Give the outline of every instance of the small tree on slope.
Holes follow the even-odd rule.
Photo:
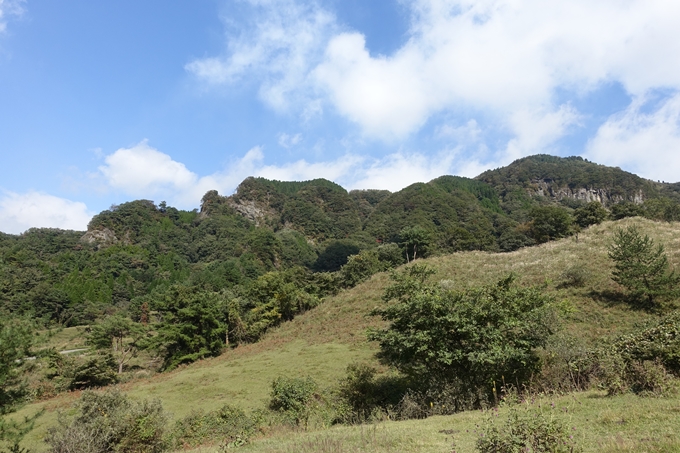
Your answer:
[[[661,244],[655,245],[653,240],[646,235],[643,236],[637,227],[631,226],[625,229],[619,228],[615,233],[614,238],[608,249],[609,256],[615,263],[612,279],[627,289],[634,300],[645,305],[649,308],[654,307],[659,300],[671,296],[676,291],[674,287],[680,280],[680,276],[670,269],[668,259]]]

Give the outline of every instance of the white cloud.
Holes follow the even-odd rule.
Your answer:
[[[0,199],[0,231],[13,234],[18,234],[32,227],[46,227],[79,230],[86,230],[88,224],[93,215],[82,202],[76,202],[40,192],[31,191],[23,194],[11,192],[5,192]]]
[[[430,156],[420,153],[396,152],[380,158],[376,158],[347,153],[335,159],[312,162],[303,159],[278,165],[265,163],[265,154],[260,147],[251,148],[242,158],[235,160],[221,171],[201,177],[187,169],[185,165],[174,160],[168,155],[150,146],[144,141],[133,147],[120,149],[105,157],[105,165],[100,166],[100,176],[109,187],[134,197],[151,199],[155,201],[165,200],[172,205],[182,208],[195,208],[202,197],[208,190],[217,190],[224,195],[230,195],[247,176],[253,176],[285,181],[297,181],[324,178],[335,182],[348,189],[385,189],[396,191],[416,182],[425,182],[445,174],[459,174],[473,176],[485,169],[479,162],[461,157],[459,149],[449,150]]]
[[[292,147],[298,144],[302,141],[302,135],[299,133],[292,135],[287,134],[283,133],[278,136],[278,144],[282,147],[287,149]]]
[[[7,21],[9,16],[18,16],[22,14],[24,10],[23,7],[23,3],[25,3],[25,0],[0,0],[0,33],[6,32]]]
[[[100,172],[104,175],[109,185],[116,189],[121,189],[126,193],[133,196],[154,196],[159,193],[169,190],[184,190],[196,184],[196,175],[188,170],[183,164],[172,160],[170,156],[150,147],[146,140],[130,148],[122,148],[105,157],[105,165],[99,167]]]
[[[600,127],[596,135],[587,145],[586,157],[598,162],[606,162],[611,165],[616,165],[650,179],[660,179],[670,182],[676,182],[680,180],[679,168],[680,170],[680,94],[676,94],[650,111],[644,108],[650,100],[644,96],[638,99],[624,112],[611,118]]]
[[[367,136],[389,141],[400,140],[421,129],[437,113],[457,114],[462,125],[470,119],[470,112],[482,112],[486,119],[485,132],[509,135],[508,143],[495,150],[507,157],[523,155],[551,145],[578,122],[578,111],[556,99],[558,89],[585,94],[605,84],[620,83],[631,96],[638,97],[660,86],[680,90],[680,45],[680,3],[666,0],[561,0],[550,2],[542,0],[413,0],[407,4],[411,13],[410,30],[405,44],[388,56],[372,56],[361,33],[340,27],[332,15],[313,0],[249,0],[257,12],[255,24],[247,24],[236,33],[228,34],[229,44],[225,56],[194,60],[186,68],[213,83],[232,82],[248,73],[260,83],[262,99],[276,108],[295,104],[307,119],[311,98],[317,111],[327,104],[360,127]]]
[[[232,83],[243,78],[246,74],[260,81],[260,96],[265,103],[278,110],[288,109],[289,98],[300,94],[299,87],[304,84],[312,64],[319,59],[322,49],[320,45],[328,39],[335,24],[334,16],[319,6],[315,1],[303,2],[292,0],[244,0],[251,6],[253,15],[249,19],[235,25],[230,19],[225,21],[230,27],[226,56],[193,60],[185,66],[187,70],[210,84]]]

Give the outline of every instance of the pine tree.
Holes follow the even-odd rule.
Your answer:
[[[633,299],[644,303],[649,307],[653,307],[659,299],[671,296],[675,290],[674,286],[679,282],[680,278],[670,267],[663,245],[655,245],[653,240],[646,235],[642,235],[637,227],[631,226],[625,229],[619,228],[616,232],[612,243],[609,247],[609,256],[615,263],[612,279],[627,289]]]

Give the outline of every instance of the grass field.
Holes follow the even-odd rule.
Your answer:
[[[632,395],[609,397],[597,392],[591,391],[555,398],[541,398],[530,404],[515,406],[522,410],[543,411],[546,416],[560,419],[572,433],[578,445],[588,452],[612,453],[617,452],[680,452],[680,400],[677,396],[666,398],[642,398]],[[273,433],[264,438],[257,439],[240,450],[245,453],[401,453],[457,453],[474,452],[478,436],[493,415],[479,411],[471,411],[449,416],[435,416],[427,419],[380,423],[357,426],[341,426],[321,431],[303,432],[292,431]],[[511,407],[502,407],[498,412],[497,421],[502,422]],[[220,450],[215,447],[205,447],[192,452],[197,453],[216,453]]]
[[[164,374],[146,376],[141,371],[138,377],[119,386],[134,398],[159,398],[176,419],[195,409],[215,409],[226,403],[249,409],[261,407],[276,376],[311,376],[323,386],[331,385],[342,376],[347,365],[356,361],[374,361],[376,345],[366,342],[365,330],[380,323],[367,314],[381,303],[380,297],[389,280],[387,274],[378,274],[366,282],[329,299],[325,303],[270,332],[258,343],[239,347],[213,359],[207,360]],[[595,226],[574,237],[506,254],[467,252],[422,260],[438,270],[432,278],[460,288],[490,283],[512,272],[518,275],[520,284],[540,284],[558,300],[569,302],[574,310],[566,321],[565,330],[569,334],[596,344],[602,337],[626,331],[656,315],[631,309],[620,300],[618,287],[610,278],[612,265],[607,257],[606,246],[616,227],[636,224],[657,241],[664,244],[673,265],[680,266],[680,225],[636,219],[628,219]],[[361,427],[339,427],[321,432],[296,433],[290,432],[271,433],[241,451],[304,452],[398,452],[452,452],[451,436],[438,431],[453,430],[457,451],[472,451],[475,440],[469,429],[484,420],[481,414],[475,412],[418,421],[393,422]],[[588,451],[680,451],[680,440],[675,432],[680,424],[680,403],[679,399],[642,399],[632,396],[603,398],[595,393],[578,394],[572,420]],[[48,427],[55,424],[58,410],[67,408],[80,395],[76,392],[24,407],[16,416],[20,417],[46,410],[24,443],[36,453],[47,448],[41,441]],[[583,287],[564,286],[564,272],[570,269],[581,269],[586,278]],[[50,340],[62,347],[78,343],[65,330]],[[563,397],[558,404],[572,404],[572,397]]]

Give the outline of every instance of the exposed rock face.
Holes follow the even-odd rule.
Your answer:
[[[252,200],[243,200],[235,201],[232,197],[228,197],[228,205],[234,209],[246,218],[256,223],[256,226],[261,226],[265,224],[267,219],[275,214],[272,210],[265,206]]]
[[[81,241],[91,244],[96,243],[99,249],[100,248],[116,244],[120,242],[118,238],[115,235],[113,231],[107,228],[102,229],[89,231],[81,237]]]
[[[555,187],[554,181],[547,179],[542,180],[535,180],[531,182],[535,189],[535,195],[549,197],[557,200],[570,199],[581,200],[587,202],[595,201],[600,202],[603,206],[607,206],[618,203],[623,201],[627,201],[639,204],[643,203],[645,198],[642,189],[632,195],[627,197],[620,195],[613,195],[610,188],[583,188]]]

